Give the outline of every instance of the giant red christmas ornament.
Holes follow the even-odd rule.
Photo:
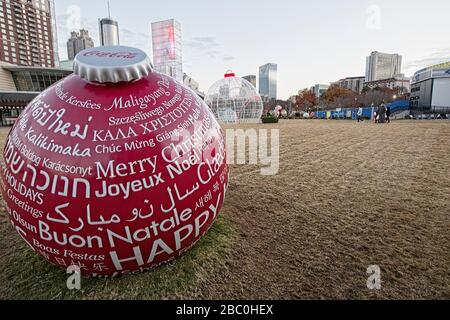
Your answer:
[[[65,267],[72,265],[79,266],[82,273],[93,275],[114,275],[149,269],[178,257],[195,244],[211,226],[223,203],[228,180],[224,139],[221,129],[206,104],[191,90],[168,76],[153,71],[150,61],[143,51],[133,48],[115,46],[88,49],[77,55],[74,64],[75,73],[48,89],[31,102],[21,115],[9,134],[3,156],[1,187],[10,220],[19,234],[31,248],[53,263]]]

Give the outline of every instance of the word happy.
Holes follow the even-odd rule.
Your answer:
[[[219,194],[216,205],[211,204],[208,209],[197,216],[194,220],[193,224],[187,224],[172,233],[175,246],[171,247],[164,240],[160,238],[153,241],[152,248],[145,262],[140,246],[133,247],[133,253],[128,256],[119,256],[116,251],[110,252],[111,259],[117,271],[121,271],[125,268],[122,264],[132,262],[139,267],[153,262],[156,256],[161,254],[172,255],[175,251],[179,251],[183,249],[183,242],[188,239],[193,235],[197,238],[201,236],[205,231],[203,228],[211,218],[213,220],[217,217],[221,194]],[[111,238],[112,234],[117,239],[130,244],[137,242],[144,242],[149,240],[154,235],[158,235],[158,231],[155,227],[164,228],[164,220],[160,225],[153,220],[152,226],[137,230],[133,233],[130,232],[129,227],[125,228],[125,234],[121,235],[114,233],[109,234],[110,245],[115,248],[115,241]],[[186,209],[179,215],[187,221],[192,213],[192,209]],[[168,221],[172,221],[172,225],[169,224],[169,229],[177,225],[177,221],[169,219]],[[175,217],[179,216],[176,209],[175,209]]]

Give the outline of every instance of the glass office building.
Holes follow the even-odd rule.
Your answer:
[[[166,20],[165,21],[155,22],[151,24],[152,32],[153,62],[155,70],[172,77],[181,82],[183,82],[182,53],[182,47],[181,26],[179,22],[174,19]]]
[[[269,63],[264,65],[259,68],[259,93],[263,99],[277,99],[277,65],[273,63]]]

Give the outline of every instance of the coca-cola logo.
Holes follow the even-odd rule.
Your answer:
[[[127,52],[116,52],[98,51],[92,51],[84,53],[84,56],[93,56],[105,58],[116,58],[129,59],[133,59],[137,57],[139,53]]]

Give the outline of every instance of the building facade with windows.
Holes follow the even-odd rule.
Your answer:
[[[37,67],[19,66],[3,62],[0,62],[0,126],[8,126],[13,124],[19,115],[24,109],[38,94],[58,81],[71,74],[71,71],[53,68]]]
[[[72,71],[74,70],[73,63],[74,65],[74,61],[72,60],[63,60],[61,61],[60,62],[59,69],[68,70],[68,71]]]
[[[406,77],[399,78],[395,77],[391,78],[374,81],[366,82],[364,83],[364,87],[370,89],[374,89],[378,87],[383,88],[388,88],[394,90],[398,89],[403,93],[409,93],[411,89],[410,80],[410,78]]]
[[[56,31],[56,26],[54,12],[54,0],[4,0],[0,2],[0,60],[12,64],[27,66],[52,67],[57,67],[59,63],[58,58]]]
[[[410,106],[413,113],[431,113],[450,114],[450,61],[448,62],[436,65],[417,71],[412,79],[410,101]]]
[[[370,82],[380,80],[393,78],[401,74],[402,60],[402,56],[398,54],[391,54],[374,51],[371,55],[366,58],[366,69],[365,82]]]
[[[154,69],[159,72],[174,78],[180,82],[183,82],[182,48],[182,42],[181,25],[176,19],[171,19],[162,21],[151,23],[153,58]]]
[[[259,92],[261,97],[264,101],[268,100],[277,99],[277,64],[271,63],[267,63],[259,68]]]
[[[353,91],[357,93],[361,93],[363,89],[365,80],[365,76],[361,76],[359,77],[348,77],[340,80],[331,84],[332,85],[344,88],[346,88]]]

